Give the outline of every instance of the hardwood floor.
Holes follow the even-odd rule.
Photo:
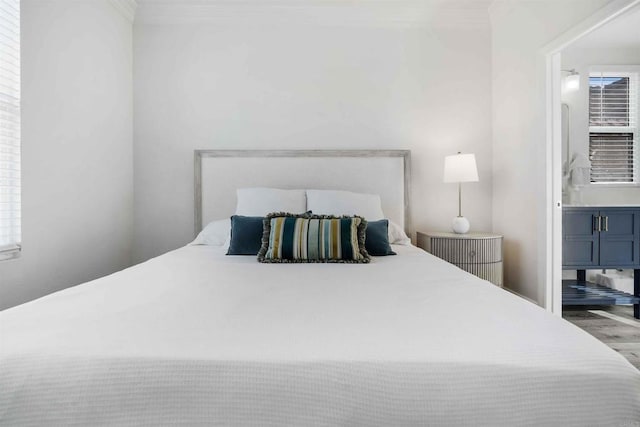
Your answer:
[[[640,321],[633,318],[633,306],[564,306],[562,317],[586,331],[618,352],[628,359],[634,366],[640,370]]]

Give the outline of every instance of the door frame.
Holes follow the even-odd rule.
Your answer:
[[[561,87],[562,83],[561,66],[561,52],[572,43],[589,33],[602,26],[640,4],[640,0],[614,0],[580,23],[558,37],[542,48],[540,53],[544,57],[545,65],[545,107],[546,129],[545,156],[545,193],[544,197],[545,225],[545,246],[544,271],[545,295],[544,300],[545,308],[558,316],[562,316],[562,154],[562,140],[561,129],[562,123],[561,102]]]

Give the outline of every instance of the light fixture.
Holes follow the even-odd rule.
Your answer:
[[[569,70],[563,70],[561,71],[569,73],[564,79],[564,86],[566,90],[570,91],[574,91],[579,90],[580,86],[580,75],[574,68]]]
[[[470,228],[470,223],[461,213],[461,183],[466,182],[475,182],[479,181],[477,170],[476,162],[474,154],[462,154],[459,152],[458,154],[445,157],[443,180],[444,183],[458,183],[458,198],[459,203],[458,216],[453,220],[452,225],[453,231],[459,234],[463,234],[468,232]]]

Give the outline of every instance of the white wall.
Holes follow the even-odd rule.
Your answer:
[[[563,100],[570,108],[570,145],[572,153],[579,153],[589,156],[589,125],[588,118],[589,76],[590,66],[607,65],[640,65],[640,46],[632,47],[602,48],[569,47],[562,51],[562,69],[576,69],[580,74],[580,90],[563,92]],[[588,204],[640,204],[640,188],[621,185],[596,185],[590,184],[580,189],[578,194],[572,193],[572,199]],[[566,160],[566,145],[563,145],[563,165]]]
[[[170,24],[137,22],[134,28],[135,196],[135,261],[141,261],[188,243],[193,237],[193,149],[411,149],[413,158],[413,224],[417,230],[448,229],[457,211],[457,187],[442,183],[443,156],[459,151],[476,153],[481,182],[465,185],[463,211],[475,230],[491,230],[491,57],[488,18],[485,26],[449,28],[417,25],[403,26],[364,23],[315,24],[302,16],[299,24],[295,13],[305,14],[305,8],[288,11],[291,19],[271,23],[246,23],[244,14],[222,23],[190,20]]]
[[[259,24],[225,14],[226,23],[212,23],[199,17],[200,9],[175,22],[137,22],[133,37],[134,52],[135,138],[133,144],[135,168],[135,232],[134,259],[138,262],[182,245],[192,239],[192,153],[195,148],[404,148],[413,150],[413,222],[416,229],[446,229],[456,212],[456,188],[441,183],[443,155],[459,151],[477,153],[481,183],[465,185],[465,213],[476,230],[493,230],[505,234],[505,278],[507,286],[537,301],[543,302],[544,212],[544,183],[547,170],[544,159],[544,62],[541,47],[606,4],[608,0],[516,1],[497,1],[491,11],[493,26],[461,25],[455,28],[430,25],[393,26],[381,21],[369,23],[341,21],[340,5],[331,4],[337,25],[295,19],[305,8],[289,11],[288,20]],[[117,1],[23,0],[24,254],[20,260],[0,263],[0,307],[9,306],[116,270],[129,264],[132,229],[131,104],[131,25],[113,6]]]
[[[109,0],[65,1],[22,0],[22,60],[23,246],[22,258],[0,263],[0,310],[54,291],[108,274],[129,265],[131,260],[132,215],[132,24]]]
[[[492,28],[493,160],[493,229],[505,235],[505,282],[507,287],[536,301],[540,304],[544,304],[545,288],[544,277],[546,245],[545,179],[549,172],[545,157],[545,61],[543,47],[609,2],[604,0],[559,1],[555,0],[521,1],[496,1],[491,9]]]

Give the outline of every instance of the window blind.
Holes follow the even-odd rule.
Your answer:
[[[20,144],[20,0],[0,0],[0,260],[16,256],[19,252],[21,239],[21,178],[20,165],[21,159]]]
[[[630,77],[606,77],[601,75],[597,77],[590,77],[589,98],[589,118],[590,126],[630,126],[630,115],[631,102],[630,95]]]
[[[591,182],[602,183],[628,183],[637,182],[637,153],[638,97],[637,74],[623,73],[614,74],[608,73],[590,74],[589,83],[589,149],[591,164]]]
[[[591,182],[634,182],[634,142],[632,133],[590,133]]]

